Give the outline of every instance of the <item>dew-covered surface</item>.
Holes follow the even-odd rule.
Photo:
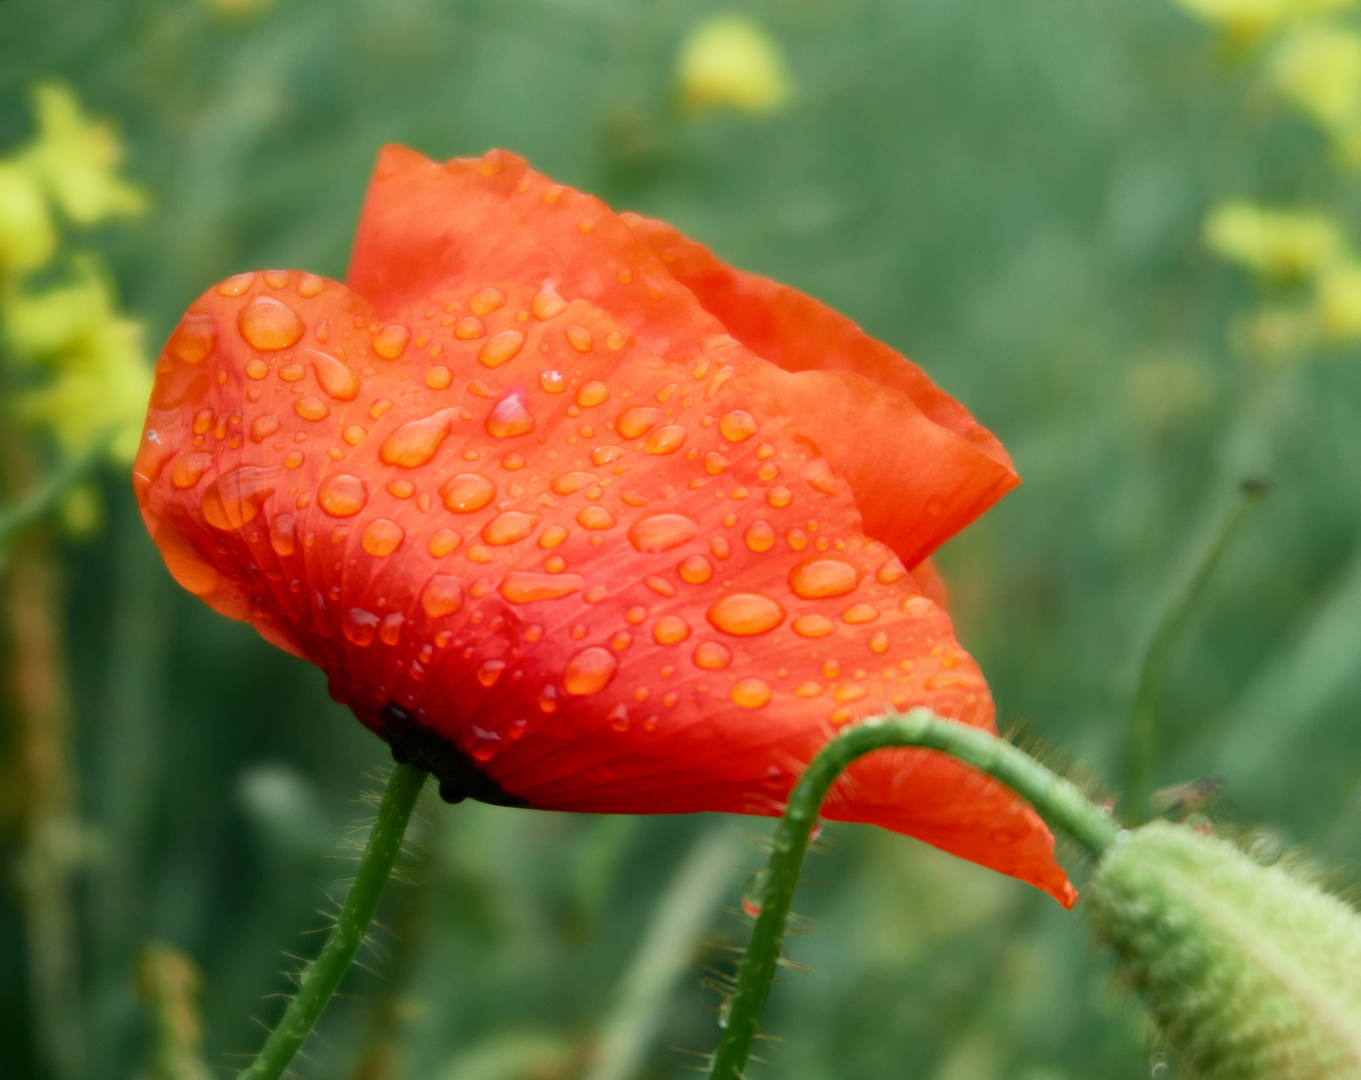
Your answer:
[[[514,610],[586,609],[591,588],[631,584],[607,622],[524,620],[524,645],[566,640],[524,717],[559,719],[595,695],[628,690],[598,716],[602,745],[665,716],[668,680],[712,681],[733,714],[759,719],[786,701],[855,709],[855,686],[878,684],[882,623],[855,611],[902,583],[818,546],[805,504],[821,496],[747,408],[681,417],[676,406],[703,377],[665,379],[625,401],[602,360],[638,346],[540,281],[479,281],[434,305],[328,321],[372,354],[339,361],[311,313],[336,300],[378,145],[401,141],[439,160],[504,146],[559,183],[675,225],[728,261],[805,289],[913,359],[1003,441],[1025,483],[940,552],[957,638],[988,678],[999,721],[1104,790],[1116,791],[1139,647],[1247,474],[1269,476],[1273,491],[1233,546],[1167,676],[1159,712],[1158,786],[1225,772],[1222,814],[1281,845],[1312,844],[1355,880],[1361,590],[1356,562],[1361,371],[1352,349],[1265,371],[1237,353],[1229,327],[1251,288],[1201,248],[1203,214],[1223,197],[1350,206],[1320,138],[1261,95],[1249,66],[1226,65],[1205,33],[1156,0],[898,3],[818,0],[750,5],[784,49],[794,88],[788,108],[766,115],[682,112],[670,78],[694,4],[287,3],[227,16],[204,4],[53,4],[0,3],[0,147],[27,137],[26,84],[55,75],[119,127],[152,210],[141,220],[91,235],[111,261],[123,300],[184,370],[185,442],[158,482],[201,494],[203,513],[282,563],[332,543],[374,568],[418,549],[431,567],[409,609],[432,621],[468,615],[480,580]],[[131,972],[144,942],[169,941],[202,967],[207,1059],[221,1074],[257,1046],[296,956],[316,949],[319,898],[347,875],[346,827],[370,812],[354,798],[386,756],[381,742],[328,697],[325,677],[189,594],[225,597],[218,568],[185,548],[172,582],[120,475],[103,480],[107,526],[94,540],[63,542],[81,815],[78,942],[89,1077],[136,1075],[147,1035]],[[787,951],[801,965],[774,988],[755,1076],[1056,1080],[1149,1074],[1138,1009],[1113,990],[1080,916],[1030,888],[880,829],[829,823],[794,907],[807,921]],[[296,1066],[300,1077],[355,1076],[379,1005],[398,995],[397,1077],[578,1076],[674,870],[716,821],[764,835],[761,818],[579,816],[437,800],[432,795],[415,833],[427,853],[420,888],[394,884],[370,953]],[[716,1038],[717,995],[700,982],[743,935],[744,882],[763,857],[747,844],[645,1058],[644,1077],[684,1077]],[[0,1075],[36,1076],[19,918],[12,890],[0,895]],[[375,601],[335,621],[344,658],[440,650]],[[865,659],[775,677],[743,652],[768,632],[809,654],[827,640],[855,640]],[[620,463],[685,462],[676,500],[630,504]],[[212,352],[227,329],[238,337],[240,414],[187,400],[220,392]],[[459,692],[495,697],[513,686],[508,652],[470,659]],[[731,527],[688,511],[685,498],[742,483]],[[782,562],[772,589],[721,590],[726,566]],[[364,365],[401,365],[425,410],[373,385]],[[449,441],[476,456],[427,485],[421,462]],[[652,568],[637,579],[590,558],[592,536]],[[671,652],[678,673],[629,676],[629,658]],[[236,322],[180,319],[217,282],[214,304]],[[313,503],[260,518],[260,507],[296,485]],[[553,363],[537,362],[535,329],[553,325]],[[536,439],[550,431],[565,453],[548,471]],[[715,596],[698,617],[678,600],[690,590]],[[229,480],[204,447],[240,456]],[[866,445],[890,447],[894,432],[866,426]]]

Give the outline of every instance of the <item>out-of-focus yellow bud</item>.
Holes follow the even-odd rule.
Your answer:
[[[1343,247],[1339,229],[1330,217],[1319,212],[1270,210],[1247,202],[1235,200],[1221,205],[1211,213],[1205,224],[1204,234],[1207,245],[1222,257],[1270,278],[1289,281],[1311,276],[1335,259]]]
[[[1278,91],[1289,101],[1322,126],[1331,129],[1343,127],[1361,115],[1361,35],[1354,31],[1326,25],[1308,25],[1294,32],[1283,42],[1272,66],[1272,77]]]
[[[0,161],[0,272],[21,272],[40,266],[49,259],[55,247],[55,231],[39,185],[29,171],[16,164]]]
[[[1324,336],[1335,339],[1353,339],[1361,337],[1361,265],[1350,259],[1330,266],[1320,275],[1318,283],[1318,320]]]
[[[103,507],[98,488],[89,483],[78,486],[67,492],[60,502],[59,510],[62,526],[68,534],[82,538],[90,536],[103,525]]]
[[[1317,18],[1353,6],[1356,0],[1174,0],[1183,10],[1204,22],[1219,28],[1230,42],[1237,46],[1250,46],[1286,24]]]
[[[61,356],[55,378],[40,389],[27,393],[20,401],[20,414],[27,420],[48,426],[64,449],[75,456],[91,449],[106,433],[115,432],[110,454],[129,463],[136,455],[152,374],[144,359],[141,324],[113,315],[92,324]]]
[[[145,196],[115,173],[122,156],[122,149],[109,126],[86,118],[71,90],[58,84],[46,83],[34,88],[34,108],[39,130],[37,141],[23,154],[22,160],[39,175],[65,213],[77,223],[90,224],[111,216],[139,213],[145,206]]]
[[[678,61],[678,77],[683,104],[694,108],[731,107],[754,113],[771,113],[787,102],[791,93],[791,83],[782,53],[777,43],[763,27],[748,18],[734,15],[717,15],[702,21],[690,33],[683,44]]]
[[[48,359],[78,340],[97,324],[110,318],[114,305],[108,284],[88,258],[74,260],[74,274],[69,283],[33,293],[15,288],[6,293],[0,305],[5,335],[16,356],[28,359]]]

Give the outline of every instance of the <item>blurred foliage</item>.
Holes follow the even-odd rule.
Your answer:
[[[1220,814],[1259,826],[1263,856],[1302,843],[1329,854],[1339,884],[1356,882],[1361,798],[1361,357],[1352,305],[1361,201],[1350,145],[1358,128],[1350,8],[1334,0],[1185,0],[1224,42],[1165,0],[919,0],[752,0],[737,9],[685,0],[439,0],[179,0],[6,0],[0,6],[0,147],[33,145],[29,88],[63,79],[96,115],[116,119],[147,214],[81,238],[99,260],[24,287],[117,291],[160,342],[196,294],[234,271],[284,265],[340,277],[376,147],[392,139],[440,157],[508,146],[557,179],[677,224],[735,263],[803,287],[916,359],[1005,441],[1027,483],[942,552],[960,634],[990,677],[1003,727],[1113,788],[1141,650],[1247,475],[1271,477],[1272,494],[1231,548],[1169,666],[1160,696],[1154,786],[1225,774]],[[202,968],[203,1057],[218,1074],[256,1050],[298,956],[316,949],[317,896],[348,872],[334,857],[354,820],[356,777],[385,759],[382,746],[326,697],[321,676],[175,589],[147,540],[121,474],[103,480],[108,525],[96,542],[61,547],[82,836],[76,939],[88,1078],[147,1076],[154,1028],[136,998],[135,964],[147,941],[167,941]],[[1112,989],[1080,918],[1021,886],[884,832],[829,826],[795,904],[809,931],[787,945],[800,969],[775,986],[755,1076],[1052,1080],[1147,1076],[1150,1052],[1138,1006]],[[415,941],[390,981],[356,970],[296,1069],[301,1077],[571,1078],[583,1072],[672,874],[712,824],[682,817],[615,821],[467,805],[430,805],[415,838],[426,850],[420,890],[394,884],[380,919]],[[686,108],[680,57],[705,19],[734,13],[750,21],[789,79],[783,109]],[[641,1077],[683,1077],[715,1042],[717,998],[699,979],[727,963],[747,924],[718,907],[648,1049]],[[42,1077],[33,1029],[17,888],[0,893],[0,1076]],[[1243,209],[1224,243],[1270,270],[1259,285],[1206,247],[1203,228],[1225,204]],[[0,211],[35,206],[34,186],[0,168]],[[365,964],[381,973],[402,954],[398,936],[379,932]],[[725,903],[735,910],[756,850],[733,874]],[[17,231],[30,260],[45,250],[42,228]],[[132,208],[122,185],[102,205]],[[66,154],[106,141],[69,137]]]

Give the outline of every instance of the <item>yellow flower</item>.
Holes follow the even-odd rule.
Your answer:
[[[123,151],[109,125],[88,120],[71,90],[57,84],[45,83],[34,88],[34,109],[39,129],[38,138],[20,159],[44,184],[63,211],[76,223],[90,224],[111,216],[138,213],[145,207],[145,199],[141,192],[115,174]]]
[[[1356,0],[1173,0],[1186,12],[1206,23],[1217,26],[1233,44],[1240,46],[1251,45],[1288,23],[1306,20],[1339,11],[1353,5]]]
[[[1320,277],[1318,287],[1318,317],[1320,326],[1325,336],[1336,339],[1353,339],[1361,336],[1361,264],[1349,259],[1330,266]]]
[[[1270,210],[1236,199],[1222,205],[1212,212],[1205,224],[1205,238],[1209,247],[1223,258],[1246,267],[1266,277],[1288,281],[1313,275],[1337,256],[1343,246],[1338,227],[1330,217],[1319,212]]]
[[[694,108],[730,107],[753,113],[770,113],[786,103],[792,87],[780,47],[764,28],[752,20],[734,15],[717,15],[702,21],[690,33],[683,44],[678,61],[678,77],[683,103]]]
[[[48,358],[75,342],[93,325],[110,317],[115,308],[108,282],[98,271],[92,258],[86,256],[73,259],[73,275],[67,283],[51,287],[41,292],[29,292],[15,285],[5,293],[0,311],[4,318],[5,336],[15,356],[24,359]]]
[[[1325,128],[1341,128],[1361,116],[1361,34],[1337,27],[1314,25],[1295,31],[1283,42],[1273,64],[1272,75],[1278,91],[1289,101]]]
[[[27,170],[13,163],[0,162],[0,272],[20,272],[32,269],[45,263],[55,249],[56,235],[40,186]]]

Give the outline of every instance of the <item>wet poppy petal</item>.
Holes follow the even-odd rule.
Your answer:
[[[852,482],[868,534],[889,543],[912,567],[1019,482],[1004,447],[955,400],[935,386],[922,370],[839,314],[789,286],[734,269],[666,223],[632,214],[623,214],[633,231],[657,254],[667,268],[734,337],[758,355],[790,373],[809,373],[811,377],[786,381],[779,392],[801,426],[816,433],[833,466]]]
[[[261,272],[226,280],[194,303],[162,356],[134,481],[147,523],[176,579],[209,603],[326,670],[332,694],[405,753],[426,754],[433,737],[469,794],[539,807],[590,811],[778,813],[795,777],[835,729],[887,707],[925,705],[962,722],[990,728],[993,709],[982,675],[897,553],[863,532],[858,492],[802,417],[807,395],[790,381],[822,376],[868,381],[852,372],[786,372],[736,342],[622,221],[595,200],[557,186],[508,155],[437,166],[407,151],[388,148],[366,209],[348,286],[296,272]],[[858,762],[835,787],[826,816],[879,823],[1032,882],[1069,904],[1073,897],[1039,817],[1002,787],[940,754],[895,750]],[[923,454],[937,445],[913,428]]]

